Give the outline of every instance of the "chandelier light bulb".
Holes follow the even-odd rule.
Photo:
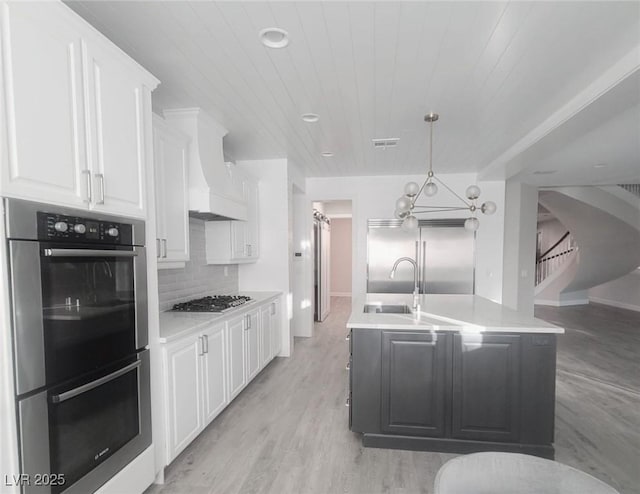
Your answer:
[[[471,218],[466,219],[464,223],[464,228],[469,231],[474,231],[478,230],[479,226],[479,221],[478,219],[474,217],[469,217]]]
[[[406,210],[402,210],[396,209],[395,212],[395,217],[399,219],[403,219],[410,213]]]
[[[396,210],[404,211],[408,211],[411,207],[411,203],[410,199],[405,196],[402,196],[396,200]]]
[[[411,198],[415,197],[418,193],[419,189],[419,185],[415,182],[410,182],[405,185],[404,191],[405,195]]]
[[[403,229],[408,230],[416,230],[418,227],[418,221],[416,217],[412,215],[408,215],[404,220],[402,226]]]
[[[437,185],[433,182],[429,182],[424,188],[424,192],[426,196],[432,197],[433,196],[438,192],[438,188]]]
[[[481,211],[486,215],[490,215],[494,214],[497,208],[495,202],[491,201],[486,201],[488,202],[483,203],[481,207]]]
[[[466,195],[468,199],[473,200],[478,198],[481,192],[480,188],[476,185],[470,185],[466,190]]]

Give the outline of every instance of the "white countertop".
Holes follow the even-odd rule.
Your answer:
[[[411,314],[365,313],[364,304],[386,305],[405,304],[411,307],[413,303],[413,294],[367,294],[366,296],[354,299],[352,306],[352,312],[347,324],[347,328],[394,329],[404,329],[434,331],[451,331],[471,333],[492,332],[531,333],[564,333],[564,329],[533,317],[527,316],[519,312],[476,295],[438,294],[419,296],[420,307],[418,312]]]
[[[178,312],[166,311],[160,313],[159,323],[160,343],[166,343],[178,339],[198,330],[201,327],[213,323],[225,321],[232,318],[240,313],[250,310],[253,306],[266,302],[281,295],[281,292],[241,292],[236,295],[249,296],[252,300],[240,306],[221,313],[199,312]]]

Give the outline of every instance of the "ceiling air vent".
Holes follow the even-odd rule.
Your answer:
[[[375,149],[380,149],[385,150],[388,148],[392,148],[398,145],[399,138],[377,138],[371,140]]]

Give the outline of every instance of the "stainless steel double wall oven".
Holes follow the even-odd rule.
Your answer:
[[[17,416],[20,437],[21,473],[29,475],[53,473],[59,479],[43,489],[52,492],[93,492],[151,444],[149,370],[144,222],[5,198],[5,216],[9,252]],[[23,485],[25,493],[34,487]]]

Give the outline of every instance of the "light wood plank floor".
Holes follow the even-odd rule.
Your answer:
[[[234,401],[166,470],[166,484],[149,487],[146,494],[216,493],[271,493],[275,494],[300,493],[401,493],[405,494],[432,493],[436,473],[442,464],[456,455],[363,448],[359,436],[348,431],[346,402],[347,374],[345,367],[348,357],[345,323],[350,311],[350,298],[332,298],[332,313],[325,322],[316,325],[316,337],[309,339],[296,339],[293,358],[273,361]],[[583,308],[539,309],[537,316],[568,327],[567,334],[559,338],[556,438],[556,459],[594,475],[627,494],[640,493],[640,426],[639,422],[638,359],[640,352],[640,314],[597,306]]]

